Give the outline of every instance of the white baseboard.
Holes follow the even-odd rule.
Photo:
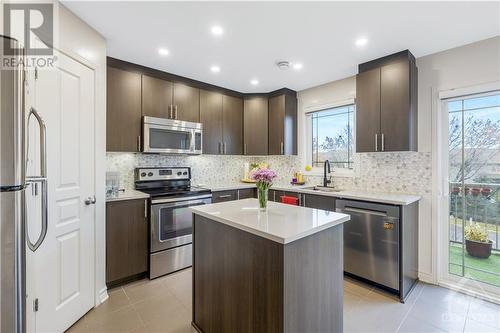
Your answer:
[[[423,272],[419,272],[418,275],[420,281],[431,284],[437,284],[435,279],[433,275],[428,273]]]
[[[100,303],[96,304],[96,307],[105,302],[109,297],[108,293],[107,292],[107,287],[103,287],[99,292],[99,296],[98,300],[99,302]]]

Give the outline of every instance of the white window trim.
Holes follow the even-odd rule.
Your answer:
[[[461,99],[470,95],[488,95],[500,89],[500,81],[496,81],[478,85],[438,91],[435,90],[437,97],[433,104],[433,119],[436,119],[433,132],[432,147],[432,204],[435,208],[432,214],[432,228],[436,234],[432,239],[432,252],[438,254],[433,259],[432,265],[434,273],[430,281],[439,285],[500,304],[500,298],[497,293],[498,287],[492,286],[486,283],[457,276],[449,273],[448,266],[449,261],[448,252],[448,223],[447,219],[449,211],[448,166],[448,149],[447,145],[448,123],[447,102],[454,99]]]
[[[327,104],[319,105],[305,108],[304,110],[305,138],[306,145],[305,150],[305,158],[304,156],[305,165],[312,165],[312,113],[333,108],[351,105],[355,105],[355,99],[352,98]],[[331,175],[335,177],[355,177],[355,171],[356,167],[353,162],[353,169],[341,168],[337,168],[333,167],[331,170]],[[311,171],[304,172],[304,175],[309,176],[322,176],[324,171],[322,167],[313,167]],[[353,128],[353,133],[354,147],[356,147],[356,131],[355,133],[356,125]],[[356,108],[354,108],[354,125],[356,122]],[[355,154],[354,150],[353,154]]]

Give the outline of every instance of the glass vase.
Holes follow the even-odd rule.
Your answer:
[[[268,195],[268,188],[258,188],[258,193],[259,211],[261,212],[265,212],[267,211]]]

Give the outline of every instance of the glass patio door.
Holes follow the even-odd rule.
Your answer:
[[[448,152],[449,156],[448,177],[449,192],[448,253],[448,270],[451,274],[500,287],[500,248],[499,244],[500,212],[500,92],[469,96],[445,100],[448,113]]]

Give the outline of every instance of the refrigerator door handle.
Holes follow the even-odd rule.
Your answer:
[[[26,235],[27,243],[28,246],[31,251],[35,252],[43,242],[46,236],[48,227],[48,199],[47,172],[46,166],[47,166],[46,126],[44,121],[35,108],[31,107],[28,117],[28,125],[32,115],[33,115],[39,124],[40,132],[40,176],[31,176],[26,178],[26,183],[30,184],[37,183],[41,183],[41,194],[42,214],[41,218],[42,226],[41,232],[39,237],[35,243],[31,242],[28,235]]]

